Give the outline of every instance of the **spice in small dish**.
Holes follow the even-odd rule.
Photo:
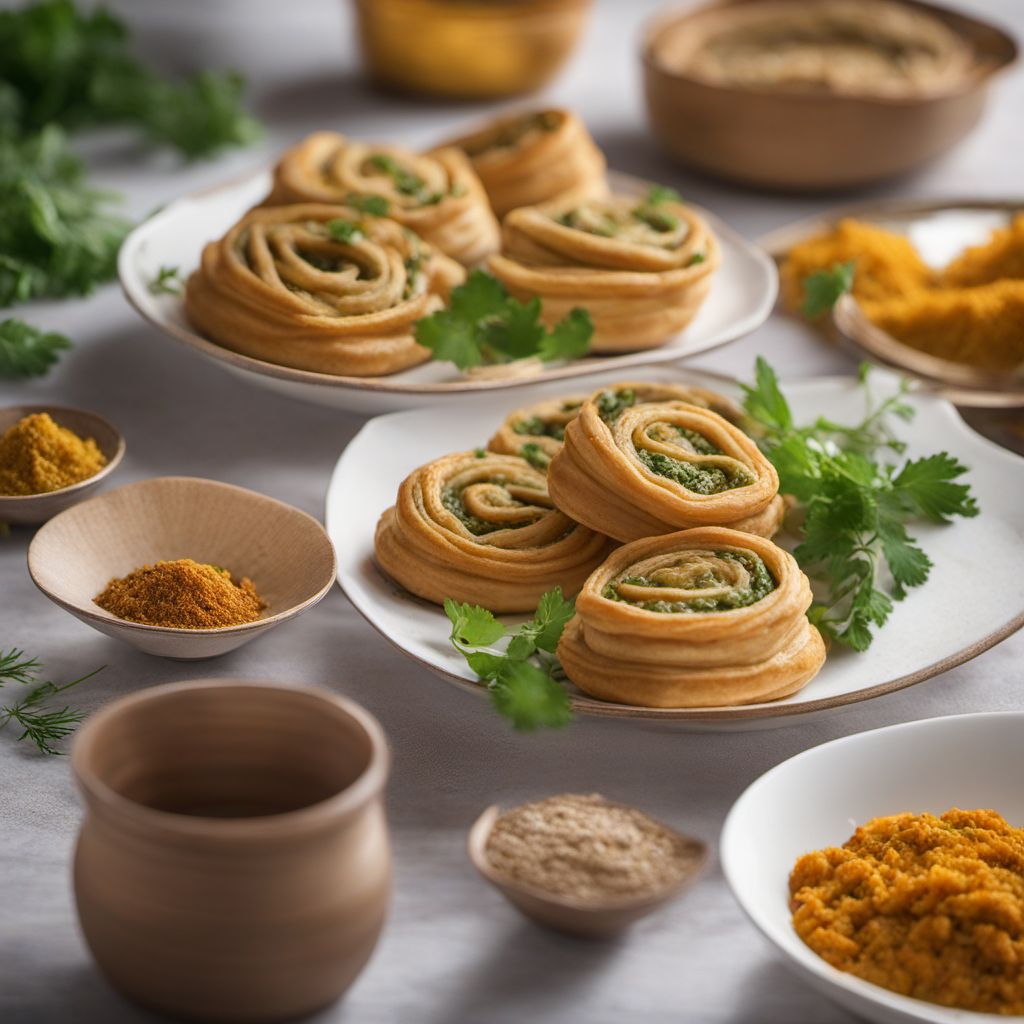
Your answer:
[[[0,496],[26,496],[52,492],[65,488],[94,476],[108,463],[94,439],[80,437],[72,431],[56,423],[48,413],[42,412],[23,417],[0,436]]]
[[[608,801],[600,795],[563,794],[514,808],[497,818],[486,841],[484,853],[491,867],[511,882],[549,893],[554,897],[582,903],[609,904],[654,898],[679,885],[700,863],[703,851],[694,843],[636,809]]]
[[[830,848],[806,854],[797,861],[789,880],[793,926],[803,942],[832,966],[900,994],[959,1009],[1006,1015],[1024,1015],[1024,833],[1024,829],[1013,828],[995,810],[951,810],[940,816],[907,813],[874,819],[859,828],[841,848]]]
[[[143,566],[122,578],[113,578],[94,600],[97,605],[121,619],[148,625],[182,629],[209,629],[235,626],[256,621],[266,606],[249,578],[243,577],[236,582],[227,569],[186,558]]]

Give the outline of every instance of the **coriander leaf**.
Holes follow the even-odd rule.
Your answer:
[[[384,196],[372,194],[349,193],[345,199],[345,205],[373,216],[386,217],[389,211],[389,202]]]
[[[168,294],[178,296],[182,294],[182,285],[179,268],[174,266],[161,266],[156,275],[148,284],[148,290],[153,294]]]
[[[450,310],[441,310],[428,317],[418,320],[415,325],[415,338],[419,344],[430,350],[435,360],[453,362],[459,370],[466,370],[483,363],[483,357],[474,325]]]
[[[71,348],[71,342],[64,335],[54,332],[45,332],[26,323],[19,319],[11,318],[0,322],[0,377],[21,378],[45,375],[58,360],[60,352]]]
[[[536,646],[542,650],[554,653],[565,626],[575,612],[575,601],[564,599],[561,587],[557,587],[541,596],[533,622],[536,632]]]
[[[544,335],[540,343],[538,354],[543,361],[579,358],[588,352],[594,329],[589,313],[584,309],[578,307],[573,309],[548,332]]]
[[[498,279],[483,271],[475,270],[468,277],[465,283],[452,290],[449,302],[449,311],[459,318],[474,322],[483,321],[502,314],[505,310],[507,295],[504,287]]]
[[[471,670],[481,679],[485,681],[493,681],[498,675],[506,660],[504,655],[481,651],[463,651],[464,656]]]
[[[492,702],[499,712],[510,719],[516,729],[527,731],[543,726],[550,727],[563,727],[571,721],[571,714],[567,692],[549,674],[527,661],[506,660],[491,690]]]
[[[804,301],[800,311],[809,319],[817,318],[831,309],[842,294],[848,291],[852,288],[855,264],[853,260],[843,263],[835,263],[831,268],[810,274],[804,280]]]
[[[335,218],[325,222],[325,227],[332,238],[350,244],[363,239],[365,235],[360,225],[350,220],[343,218]]]
[[[905,530],[901,529],[902,537],[893,532],[886,532],[881,535],[881,548],[895,583],[894,597],[901,600],[905,595],[905,588],[919,586],[926,582],[932,563],[923,550],[909,540]]]
[[[493,643],[505,635],[506,630],[504,625],[495,619],[491,612],[478,606],[456,602],[450,598],[445,598],[444,610],[452,625],[451,638],[463,646],[478,647]]]
[[[521,627],[520,631],[512,637],[506,649],[507,658],[516,661],[524,661],[531,657],[537,649],[536,636],[526,627]]]
[[[968,469],[945,451],[930,456],[907,462],[893,480],[893,485],[899,496],[908,501],[916,511],[935,522],[948,522],[950,516],[975,517],[979,512],[975,499],[969,496],[969,485],[953,483],[955,479],[966,473]]]
[[[744,396],[744,405],[747,412],[757,423],[773,430],[789,430],[793,425],[793,418],[787,402],[779,387],[776,373],[764,357],[758,356],[755,367],[755,386],[742,385]]]
[[[545,329],[539,318],[541,306],[540,299],[535,297],[524,304],[512,299],[506,299],[500,312],[490,319],[483,319],[481,332],[487,344],[512,360],[530,357],[537,354],[545,335]]]

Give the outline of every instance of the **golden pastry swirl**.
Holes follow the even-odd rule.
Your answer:
[[[384,215],[413,230],[426,241],[466,266],[476,264],[500,247],[500,231],[481,184],[465,154],[455,148],[440,149],[424,156],[395,146],[357,142],[337,133],[319,131],[283,154],[275,168],[272,191],[264,203],[274,205],[301,202],[313,202],[362,205],[372,212],[373,204],[386,204]]]
[[[466,153],[481,181],[496,214],[501,218],[513,209],[558,200],[581,200],[605,195],[607,191],[605,176],[606,161],[581,120],[573,113],[559,108],[521,112],[497,118],[475,131],[444,143]]]
[[[561,448],[568,423],[578,415],[586,396],[572,396],[545,400],[515,411],[508,416],[488,443],[488,449],[495,452],[521,455],[538,468],[545,468]],[[609,386],[611,390],[631,390],[645,401],[659,400],[678,400],[712,409],[735,424],[741,423],[743,411],[731,400],[715,392],[695,386],[671,385],[654,385],[642,382],[623,382]]]
[[[566,428],[563,446],[548,468],[548,487],[557,504],[574,519],[623,542],[700,525],[722,525],[769,537],[779,528],[783,512],[776,471],[750,438],[718,413],[687,402],[657,398],[658,391],[620,385],[593,394]]]
[[[206,245],[199,269],[188,278],[184,308],[190,321],[202,334],[227,348],[272,363],[329,374],[367,376],[394,373],[427,360],[430,352],[416,343],[412,334],[414,322],[440,308],[451,287],[464,279],[464,269],[391,220],[364,216],[359,211],[337,206],[304,204],[251,210],[221,240]]]
[[[375,539],[376,560],[384,571],[409,591],[439,605],[446,597],[481,605],[497,613],[533,611],[541,595],[559,585],[567,596],[573,594],[608,551],[609,540],[574,522],[555,508],[549,496],[544,474],[518,456],[469,451],[445,456],[414,471],[401,485],[395,506],[385,511],[378,524]]]
[[[600,699],[647,707],[719,707],[780,699],[800,689],[818,672],[825,658],[824,641],[805,616],[812,599],[809,582],[790,555],[767,539],[720,527],[703,527],[636,541],[616,549],[585,583],[576,601],[576,613],[564,631],[556,653],[570,680],[585,693]]]
[[[654,206],[634,197],[616,196],[582,202],[562,202],[514,210],[504,219],[502,252],[488,259],[488,267],[514,297],[523,300],[538,296],[542,299],[544,320],[554,323],[576,307],[586,308],[594,324],[591,352],[628,351],[655,348],[691,322],[710,289],[711,276],[721,260],[718,243],[700,216],[678,202],[661,202]]]

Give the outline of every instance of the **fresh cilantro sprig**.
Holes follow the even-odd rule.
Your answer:
[[[51,703],[54,698],[93,677],[101,668],[61,686],[51,681],[38,682],[41,665],[38,659],[26,656],[24,651],[13,648],[5,652],[0,651],[0,687],[9,682],[32,687],[26,695],[10,704],[0,705],[0,730],[13,721],[22,730],[18,740],[27,739],[34,743],[41,753],[54,755],[62,753],[53,745],[71,734],[84,717],[84,712],[66,705],[55,706]]]
[[[177,296],[181,295],[183,285],[180,274],[180,267],[165,265],[160,267],[157,273],[148,283],[148,290],[152,295],[167,294]]]
[[[927,580],[932,562],[909,533],[906,525],[918,520],[945,524],[955,516],[974,517],[979,510],[967,484],[957,482],[968,469],[946,452],[896,463],[891,455],[901,455],[906,447],[892,432],[886,418],[911,419],[914,409],[904,400],[906,384],[894,395],[877,404],[868,391],[868,409],[862,422],[851,428],[821,417],[808,426],[798,428],[772,368],[759,356],[754,386],[744,387],[746,411],[753,423],[760,445],[779,473],[780,492],[793,496],[803,508],[802,540],[793,553],[807,573],[827,584],[827,597],[811,607],[810,618],[826,635],[862,652],[873,642],[873,628],[884,626],[896,602]],[[868,388],[867,367],[861,368],[861,383]]]
[[[511,631],[489,611],[481,607],[446,599],[443,607],[452,625],[450,639],[452,644],[465,658],[472,671],[487,684],[494,707],[512,722],[516,729],[527,731],[542,727],[562,727],[572,718],[567,692],[555,678],[560,672],[554,653],[565,625],[574,613],[574,602],[565,600],[559,587],[541,596],[534,618]],[[504,651],[493,646],[508,635],[509,639]]]
[[[93,125],[124,124],[139,128],[148,141],[172,146],[189,158],[207,156],[225,147],[248,144],[261,134],[258,124],[239,107],[243,83],[239,75],[203,72],[180,82],[164,80],[132,54],[130,33],[125,23],[103,7],[79,10],[71,0],[36,0],[16,9],[0,12],[0,121],[8,133],[28,135],[55,124],[70,130]]]
[[[509,296],[501,281],[478,269],[471,274],[466,282],[452,290],[448,307],[418,321],[415,328],[416,341],[431,351],[435,360],[452,362],[462,371],[476,366],[499,364],[537,356],[543,361],[579,358],[587,353],[594,326],[586,309],[575,308],[549,330],[540,319],[541,303],[537,296],[524,304]]]
[[[840,297],[852,288],[855,266],[854,261],[833,264],[830,268],[809,274],[804,280],[804,298],[801,311],[807,319],[815,319],[832,309]]]
[[[0,322],[0,378],[24,378],[45,375],[59,359],[62,351],[72,348],[70,340],[60,333],[44,331],[16,318],[10,318]]]

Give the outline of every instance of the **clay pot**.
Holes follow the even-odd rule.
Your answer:
[[[391,887],[389,848],[382,799],[390,759],[379,723],[357,705],[323,690],[232,680],[208,680],[156,687],[116,701],[89,719],[78,733],[71,761],[86,807],[75,856],[74,885],[80,923],[91,952],[111,983],[131,999],[176,1016],[238,1023],[283,1021],[330,1004],[353,983],[373,950],[385,918]]]

